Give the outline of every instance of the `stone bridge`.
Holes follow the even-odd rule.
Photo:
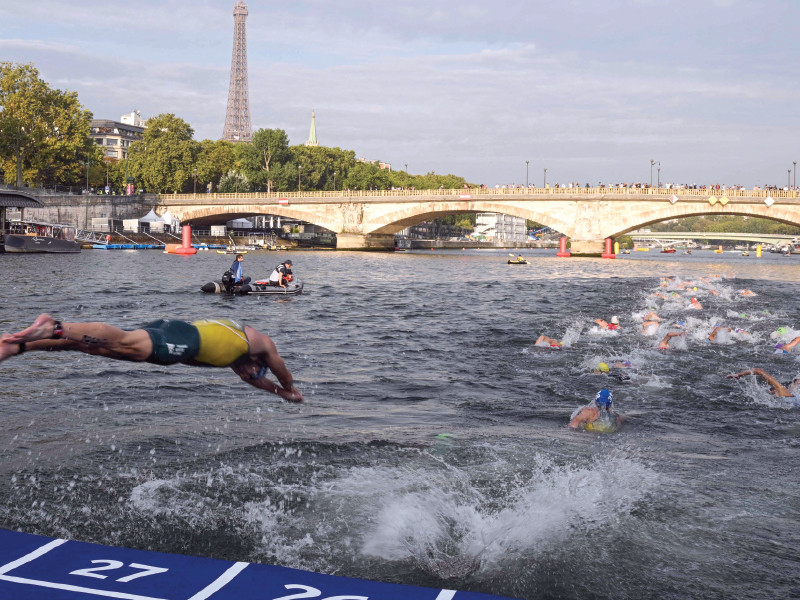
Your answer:
[[[221,224],[230,219],[260,215],[273,215],[300,220],[325,228],[337,234],[337,249],[387,248],[393,246],[395,234],[412,225],[446,215],[473,212],[493,212],[517,216],[546,225],[570,238],[572,254],[600,254],[605,238],[613,238],[660,221],[698,215],[736,215],[767,218],[800,227],[800,192],[781,190],[725,190],[646,188],[549,188],[311,192],[232,194],[186,194],[160,195],[155,199],[156,211],[163,212],[167,209],[184,223],[199,225]]]

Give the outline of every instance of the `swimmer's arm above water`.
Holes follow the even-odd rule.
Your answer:
[[[727,378],[737,379],[746,375],[755,375],[761,378],[771,386],[775,395],[782,397],[790,397],[794,395],[773,377],[761,369],[759,368],[753,368],[734,374],[728,375]]]

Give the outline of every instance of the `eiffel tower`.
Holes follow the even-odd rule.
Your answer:
[[[234,7],[234,36],[228,99],[225,122],[222,139],[233,142],[252,141],[252,131],[250,113],[247,56],[246,26],[245,22],[248,15],[247,5],[243,0],[239,0]]]

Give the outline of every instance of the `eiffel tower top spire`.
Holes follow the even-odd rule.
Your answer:
[[[310,129],[309,138],[305,143],[306,146],[313,146],[315,147],[319,145],[317,139],[316,133],[315,118],[315,114],[312,108],[312,116]]]
[[[250,113],[247,54],[246,27],[245,21],[248,15],[247,5],[243,0],[239,0],[235,5],[233,10],[234,22],[234,36],[228,99],[224,129],[222,139],[235,142],[252,140],[252,131]]]

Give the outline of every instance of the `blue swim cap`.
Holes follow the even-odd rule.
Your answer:
[[[611,391],[607,389],[601,389],[597,394],[595,399],[595,403],[599,406],[603,408],[609,408],[612,404],[613,397]]]

